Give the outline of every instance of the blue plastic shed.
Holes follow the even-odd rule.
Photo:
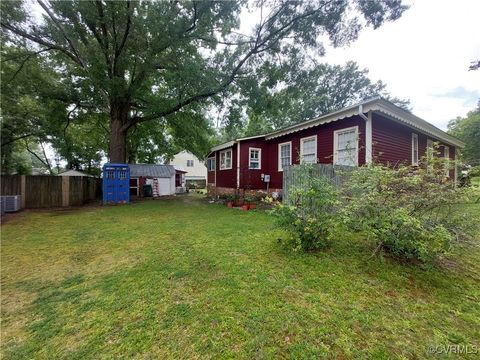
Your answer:
[[[103,166],[103,204],[122,204],[129,203],[130,197],[129,189],[130,185],[130,167],[126,164],[112,164],[108,163]]]

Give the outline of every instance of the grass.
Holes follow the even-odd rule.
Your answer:
[[[69,211],[26,212],[2,225],[1,279],[2,283],[2,359],[42,359],[137,358],[141,359],[218,358],[270,359],[285,358],[419,359],[433,357],[427,347],[459,344],[480,347],[480,251],[478,247],[461,247],[452,254],[446,268],[426,270],[380,258],[368,259],[373,248],[362,239],[341,237],[329,251],[313,254],[293,254],[282,250],[276,242],[278,235],[268,214],[259,211],[247,213],[182,197],[178,200],[152,201],[117,207],[87,208]],[[435,357],[459,358],[458,354],[439,354]],[[470,205],[472,213],[480,211],[480,205]],[[478,354],[462,354],[466,358],[475,358]]]

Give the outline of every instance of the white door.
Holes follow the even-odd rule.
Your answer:
[[[171,189],[170,178],[158,178],[159,184],[159,194],[160,196],[171,195]]]

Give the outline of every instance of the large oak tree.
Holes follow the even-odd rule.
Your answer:
[[[198,123],[203,115],[206,103],[213,100],[220,101],[219,94],[228,94],[231,85],[267,62],[272,67],[283,65],[300,52],[323,53],[322,41],[328,38],[335,46],[341,46],[355,39],[363,26],[378,27],[385,21],[398,19],[406,8],[400,0],[382,1],[367,0],[255,1],[139,1],[56,1],[36,0],[43,13],[43,22],[35,21],[26,5],[15,2],[2,2],[2,40],[23,49],[28,57],[47,54],[53,69],[61,75],[64,83],[69,87],[70,101],[69,108],[108,114],[109,120],[109,157],[111,162],[126,162],[127,135],[132,128],[140,124],[154,121],[169,125],[176,133],[195,141],[195,134],[205,126]],[[257,19],[248,32],[240,33],[240,14],[250,10],[250,19]]]

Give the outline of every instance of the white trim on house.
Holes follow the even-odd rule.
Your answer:
[[[211,149],[211,152],[217,151],[232,147],[235,143],[235,141],[230,141],[216,146]]]
[[[414,165],[418,165],[419,159],[418,139],[418,134],[414,133],[412,133],[411,136],[411,155],[412,153],[411,164]],[[416,159],[415,157],[416,154]]]
[[[458,177],[458,170],[457,157],[457,153],[458,151],[455,147],[454,150],[454,186],[457,187]]]
[[[241,150],[240,142],[237,142],[237,163],[236,170],[237,168],[236,181],[237,189],[241,188],[240,187],[240,148]]]
[[[314,155],[315,155],[315,159],[314,163],[317,163],[317,154],[318,156],[317,147],[317,135],[312,135],[314,136],[303,137],[305,138],[300,138],[300,163],[304,164],[303,158],[304,154],[303,153],[303,146],[305,141],[310,141],[308,140],[314,139],[315,150]]]
[[[230,141],[220,144],[216,146],[212,147],[210,152],[213,152],[225,149],[231,147],[232,147],[238,142],[253,139],[259,138],[263,138],[267,135],[258,135],[256,136],[255,136],[240,138]]]
[[[352,126],[354,127],[342,128],[344,129],[335,130],[333,134],[334,138],[333,157],[333,164],[336,165],[338,161],[338,135],[343,133],[350,132],[353,130],[355,133],[355,140],[356,138],[355,145],[355,165],[358,166],[359,156],[358,157],[359,147],[359,130],[358,126]]]
[[[255,135],[257,136],[253,136],[241,138],[236,139],[236,141],[243,141],[253,139],[264,137],[267,135]]]
[[[450,156],[449,151],[450,149],[448,145],[446,146],[444,146],[444,150],[445,166],[445,176],[448,177],[449,177],[450,171]]]
[[[260,170],[261,168],[261,164],[262,150],[261,148],[249,147],[249,153],[248,164],[248,168],[251,170]],[[258,168],[251,167],[251,160],[252,160],[251,156],[251,152],[252,150],[254,151],[258,151]]]
[[[222,151],[221,150],[219,154],[220,160],[219,169],[222,170],[228,170],[232,169],[233,161],[233,152],[231,148]],[[221,162],[222,154],[230,152],[230,166],[228,167],[226,166],[227,160],[226,162],[227,157],[225,154],[225,166],[222,167],[222,160]]]
[[[281,172],[283,171],[281,155],[281,147],[288,144],[289,146],[289,159],[290,157],[289,165],[293,164],[292,163],[292,141],[286,141],[288,142],[279,143],[278,146],[278,171]]]
[[[365,160],[366,164],[371,164],[373,161],[373,145],[372,124],[372,113],[370,110],[368,113],[368,119],[365,124]]]
[[[384,99],[378,97],[345,108],[286,128],[278,130],[266,135],[264,139],[269,140],[289,134],[317,126],[323,124],[336,121],[353,116],[357,115],[361,112],[365,113],[372,112],[378,112],[397,122],[399,122],[425,134],[432,136],[450,145],[464,147],[465,144],[461,141],[439,129],[433,125],[405,110]]]

